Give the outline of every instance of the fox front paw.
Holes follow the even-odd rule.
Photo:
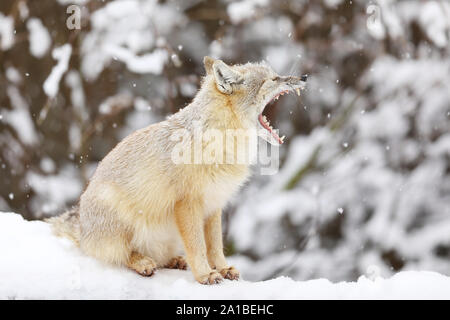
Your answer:
[[[217,284],[221,282],[223,279],[222,275],[216,271],[213,271],[208,274],[201,276],[197,278],[197,281],[202,284],[207,285]]]
[[[240,274],[238,270],[231,266],[232,267],[227,267],[220,270],[220,274],[224,277],[223,278],[231,280],[238,280],[240,276]]]
[[[175,269],[186,270],[187,268],[187,263],[183,257],[181,256],[177,256],[169,261],[169,263],[164,267],[171,269]]]

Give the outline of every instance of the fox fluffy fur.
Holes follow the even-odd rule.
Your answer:
[[[163,121],[134,132],[117,145],[99,164],[76,208],[50,220],[55,234],[72,239],[87,254],[105,262],[129,267],[142,275],[150,276],[158,268],[164,267],[185,269],[188,264],[197,282],[205,284],[218,283],[222,278],[239,279],[239,272],[227,264],[223,251],[221,223],[221,211],[229,199],[249,177],[249,169],[247,164],[175,164],[171,158],[172,150],[178,142],[170,138],[177,129],[194,130],[199,123],[205,129],[212,128],[220,130],[233,129],[250,129],[256,127],[256,119],[270,100],[280,91],[296,89],[301,85],[299,78],[278,76],[267,66],[260,64],[229,66],[219,60],[205,57],[204,61],[206,73],[199,91],[190,105]],[[187,263],[180,255],[184,251]]]

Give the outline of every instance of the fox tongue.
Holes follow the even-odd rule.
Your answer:
[[[259,122],[264,129],[275,139],[278,144],[283,144],[284,136],[283,139],[279,137],[277,133],[272,130],[267,121],[266,122],[262,114],[261,113],[258,117]],[[269,138],[269,137],[262,136],[264,139],[270,143],[273,143],[267,139]]]

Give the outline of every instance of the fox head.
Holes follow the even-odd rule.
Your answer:
[[[238,108],[237,112],[249,122],[256,124],[260,127],[258,134],[264,139],[272,144],[283,144],[284,136],[280,138],[272,127],[267,119],[262,113],[267,105],[286,93],[295,92],[300,96],[300,90],[305,87],[307,76],[298,77],[292,76],[281,76],[274,72],[272,68],[264,63],[249,63],[242,65],[228,65],[222,61],[206,56],[204,59],[204,63],[207,74],[213,80],[217,90],[229,101],[233,108]]]

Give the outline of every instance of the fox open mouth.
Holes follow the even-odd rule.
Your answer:
[[[280,137],[276,131],[278,131],[271,126],[269,121],[262,113],[258,115],[258,120],[261,126],[266,130],[268,134],[264,134],[260,136],[267,141],[272,144],[276,144],[280,145],[284,143],[285,136]],[[267,105],[271,104],[274,101],[279,99],[280,95],[288,94],[291,91],[289,90],[284,90],[275,95],[269,102]],[[300,90],[301,89],[297,88],[295,90],[298,96],[300,96]]]

